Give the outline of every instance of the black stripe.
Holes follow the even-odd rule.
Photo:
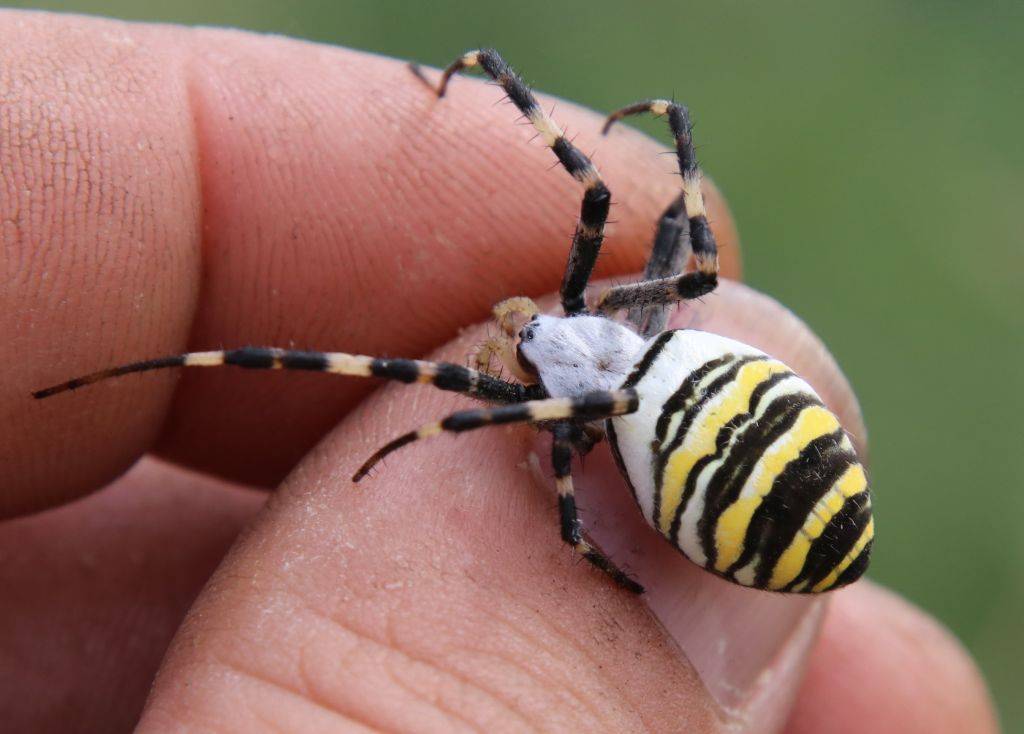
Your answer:
[[[579,520],[574,496],[570,494],[568,495],[559,495],[558,500],[561,530],[561,536],[564,541],[573,545],[577,544],[582,538],[582,527]]]
[[[697,170],[697,161],[692,142],[692,125],[688,110],[685,106],[673,103],[669,107],[667,111],[670,128],[676,140],[677,148],[677,155],[681,172],[689,173]]]
[[[561,479],[569,476],[571,469],[571,458],[572,454],[571,447],[566,437],[568,432],[564,429],[568,425],[563,423],[556,426],[555,433],[555,439],[552,446],[552,465],[556,479]]]
[[[453,413],[441,422],[441,426],[445,431],[459,432],[489,425],[498,425],[516,422],[527,422],[532,420],[533,410],[528,402],[509,405],[486,409],[461,411]],[[570,401],[571,417],[583,420],[605,418],[611,413],[621,395],[615,392],[593,392]],[[628,413],[636,409],[639,399],[635,392],[631,391],[625,406]]]
[[[705,216],[703,214],[689,218],[691,240],[693,251],[696,255],[708,255],[715,254],[717,250],[712,232]]]
[[[663,470],[671,455],[684,441],[693,423],[707,403],[715,397],[724,389],[735,381],[739,371],[744,365],[758,361],[765,361],[769,358],[762,356],[746,356],[735,360],[725,372],[710,382],[699,395],[694,395],[695,399],[684,411],[683,407],[688,401],[688,395],[683,394],[683,387],[665,403],[657,425],[657,437],[661,446],[657,468],[659,473]],[[682,409],[683,415],[675,434],[668,446],[663,443],[672,417]],[[699,384],[699,379],[685,387],[686,392],[692,394]]]
[[[620,393],[628,391],[630,395],[627,401],[627,412],[632,412],[637,408],[639,399],[635,391],[627,389],[622,391],[610,392],[593,392],[572,400],[572,417],[577,418],[600,418],[607,417],[612,411],[621,396]]]
[[[645,353],[643,357],[636,365],[621,387],[626,388],[634,387],[647,373],[654,363],[657,358],[671,340],[675,337],[676,330],[663,332],[650,346]]]
[[[245,347],[224,352],[224,364],[236,366],[248,369],[269,369],[274,366],[276,358],[280,356],[281,352],[270,348]]]
[[[660,518],[663,489],[664,472],[671,455],[684,441],[694,420],[706,404],[726,386],[734,381],[740,368],[749,362],[767,359],[766,357],[750,356],[736,359],[734,355],[727,355],[717,360],[706,363],[696,370],[704,373],[694,379],[694,372],[688,375],[682,386],[663,406],[657,425],[658,454],[654,466],[655,495],[654,500],[654,519]],[[715,363],[727,364],[729,359],[734,360],[729,369],[710,383],[699,395],[693,395],[700,381],[709,372],[719,365]],[[670,443],[666,446],[664,442],[669,424],[673,415],[679,412],[691,397],[696,397],[689,408],[685,409],[678,427]],[[677,509],[677,514],[683,506],[682,501]]]
[[[521,112],[527,114],[540,108],[528,87],[519,76],[506,65],[503,72],[497,75],[502,87],[512,101]]]
[[[471,386],[471,374],[469,370],[464,367],[449,363],[440,363],[437,367],[437,372],[432,384],[440,389],[463,392],[469,390]]]
[[[602,182],[598,183],[585,191],[581,206],[580,220],[575,232],[560,290],[560,298],[565,314],[572,315],[585,311],[584,291],[591,275],[603,240],[603,229],[610,206],[610,192]],[[560,154],[559,150],[565,146],[579,155],[588,167],[591,162],[562,137],[556,144],[554,149],[561,162],[574,177],[583,169],[570,167],[569,154]]]
[[[673,522],[669,532],[669,538],[677,536],[683,513],[696,490],[696,482],[702,471],[710,464],[721,459],[734,435],[751,421],[756,412],[765,393],[784,379],[794,376],[792,372],[784,371],[772,375],[758,384],[751,393],[746,412],[739,413],[731,419],[720,429],[715,442],[715,452],[700,459],[696,462],[687,476]],[[660,482],[663,477],[664,468],[658,476]]]
[[[675,286],[681,300],[692,300],[711,293],[717,286],[718,273],[707,273],[700,271],[687,273],[679,278]],[[693,251],[697,251],[696,245]]]
[[[407,383],[415,382],[420,374],[420,368],[414,360],[400,359],[372,359],[370,366],[371,374],[378,377],[387,378]]]
[[[751,562],[756,555],[760,557],[753,586],[763,588],[769,581],[779,558],[789,546],[808,518],[815,506],[849,467],[856,463],[856,456],[841,444],[846,435],[841,428],[833,433],[818,437],[807,444],[796,459],[788,463],[773,483],[772,487],[753,514],[744,539],[744,548],[737,560],[726,573],[731,575]]]
[[[281,357],[281,366],[286,369],[321,371],[326,371],[329,366],[329,361],[326,354],[316,352],[294,351],[286,351]]]
[[[584,294],[588,282],[593,270],[603,237],[594,238],[582,237],[577,230],[570,252],[566,268],[560,288],[560,299],[563,310],[567,316],[571,316],[586,312],[586,304]]]
[[[173,356],[159,358],[138,362],[122,367],[110,371],[112,375],[119,375],[148,370],[175,367],[185,366],[187,355],[175,355]]]
[[[524,115],[539,107],[529,88],[525,83],[494,49],[483,49],[478,52],[477,59],[482,69],[499,83],[510,99]]]
[[[713,360],[706,362],[689,373],[675,393],[666,401],[661,410],[656,426],[656,437],[659,442],[664,441],[668,426],[672,418],[681,408],[685,403],[693,397],[694,391],[701,380],[710,372],[737,358],[734,354],[727,354]]]
[[[592,167],[592,163],[586,155],[572,144],[564,137],[558,137],[552,145],[552,149],[559,160],[569,173],[576,177]],[[595,222],[597,214],[601,212],[607,213],[610,200],[610,195],[607,189],[599,184],[586,192],[597,191],[596,195],[590,199],[591,212],[588,218],[587,198],[584,198],[583,221],[588,223]]]
[[[820,405],[820,401],[809,393],[787,394],[772,402],[761,417],[750,425],[737,440],[730,453],[730,460],[723,463],[715,472],[708,484],[705,492],[703,513],[697,524],[697,531],[707,558],[707,567],[713,567],[716,558],[715,529],[722,512],[737,499],[750,474],[768,447],[793,427],[802,410],[813,405]],[[670,537],[676,542],[682,516],[678,511],[674,520]]]
[[[806,581],[806,590],[810,590],[838,566],[856,543],[871,517],[870,496],[869,491],[863,491],[846,499],[840,510],[829,522],[822,533],[812,544],[801,573],[783,589],[788,591]]]
[[[865,546],[856,558],[838,578],[834,584],[828,590],[832,590],[840,588],[856,581],[865,573],[869,565],[871,552],[873,544],[873,538]]]
[[[580,221],[589,228],[597,228],[603,226],[609,212],[611,197],[610,192],[602,182],[598,181],[594,186],[585,190],[581,206],[581,212]],[[585,163],[585,169],[591,166],[589,159],[573,147]],[[569,171],[574,172],[563,159],[563,163]],[[600,236],[595,240],[600,244]]]
[[[749,403],[749,411],[748,415],[752,416],[758,409],[761,401],[767,392],[784,380],[796,376],[793,372],[786,370],[772,374],[768,379],[758,384],[752,392]]]
[[[487,425],[496,425],[529,419],[531,412],[525,403],[492,409],[458,411],[442,420],[441,425],[444,430],[454,432],[459,432],[476,428]]]

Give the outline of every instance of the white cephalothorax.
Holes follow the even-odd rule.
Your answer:
[[[566,318],[538,315],[525,325],[520,332],[519,354],[528,362],[523,367],[534,369],[548,394],[553,397],[573,397],[597,390],[612,390],[621,385],[636,361],[644,342],[641,337],[626,327],[607,318],[585,315]]]
[[[488,406],[460,411],[399,436],[374,453],[352,476],[358,482],[386,455],[421,438],[503,424],[530,423],[552,434],[551,458],[563,541],[622,587],[638,594],[644,588],[587,540],[576,505],[571,473],[573,454],[584,455],[606,437],[626,483],[649,524],[690,559],[729,581],[762,590],[818,593],[856,581],[868,565],[874,530],[867,478],[846,433],[812,388],[781,363],[756,349],[724,337],[692,330],[664,331],[670,307],[712,293],[718,282],[717,246],[707,218],[688,109],[677,102],[654,99],[631,104],[608,117],[603,132],[622,117],[647,112],[665,116],[674,139],[682,189],[661,215],[642,282],[614,286],[589,305],[585,292],[602,245],[612,195],[592,161],[568,139],[509,65],[491,48],[464,53],[445,70],[434,92],[442,97],[451,76],[460,70],[480,66],[502,89],[566,170],[585,189],[560,292],[563,317],[541,315],[529,297],[508,298],[494,307],[497,330],[477,351],[474,369],[457,364],[329,352],[254,347],[173,355],[109,368],[36,391],[35,398],[44,398],[117,376],[161,368],[230,365],[251,369],[301,370],[426,384],[481,400]],[[625,312],[628,326],[613,320],[616,312]],[[684,267],[692,255],[694,270]]]

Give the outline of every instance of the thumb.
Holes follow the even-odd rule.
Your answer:
[[[643,599],[698,673],[708,693],[728,719],[748,727],[745,731],[774,731],[783,724],[801,680],[804,660],[815,639],[827,597],[768,593],[743,588],[717,578],[690,562],[660,536],[647,527],[608,454],[596,453],[586,458],[578,483],[584,523],[597,544],[610,556],[630,570],[648,592]],[[827,350],[802,321],[777,302],[741,284],[727,281],[705,300],[679,308],[670,322],[670,328],[695,328],[731,337],[752,345],[785,362],[813,386],[853,438],[862,457],[866,432],[852,390]]]

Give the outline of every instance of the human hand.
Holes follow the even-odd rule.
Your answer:
[[[578,479],[584,520],[602,546],[636,573],[650,594],[634,599],[576,560],[559,542],[552,487],[529,459],[539,438],[521,426],[420,443],[394,456],[372,481],[355,488],[347,478],[372,449],[402,431],[466,403],[421,387],[385,387],[327,376],[220,372],[128,378],[39,404],[26,398],[30,390],[95,368],[192,347],[269,343],[407,356],[430,352],[504,296],[551,291],[560,277],[580,192],[513,123],[494,89],[460,78],[440,106],[394,61],[338,49],[231,32],[128,25],[80,18],[7,12],[0,14],[0,158],[5,279],[0,327],[8,377],[1,388],[0,463],[6,470],[0,505],[7,516],[63,505],[51,513],[9,521],[0,530],[3,581],[2,706],[15,730],[114,730],[134,725],[155,668],[197,591],[202,590],[162,663],[140,729],[321,730],[334,726],[429,730],[521,728],[708,731],[741,721],[745,731],[992,731],[996,727],[982,682],[958,645],[922,613],[865,581],[820,602],[736,589],[696,569],[646,529],[604,456],[592,456]],[[560,103],[558,117],[598,145],[597,160],[617,202],[601,265],[605,277],[639,270],[659,211],[675,193],[650,140],[624,129],[599,142],[596,116]],[[754,342],[803,372],[851,428],[860,424],[853,396],[821,346],[784,308],[740,285],[731,284],[677,318]],[[299,463],[272,499],[150,459],[111,487],[81,502],[151,448],[174,463],[269,487]],[[711,193],[711,209],[727,275],[738,276],[737,243],[724,204]],[[460,361],[484,331],[474,326],[434,354]],[[245,526],[249,529],[221,563],[226,548]]]

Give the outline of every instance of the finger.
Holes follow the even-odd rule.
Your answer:
[[[786,730],[790,734],[805,734],[826,731],[836,734],[917,732],[990,734],[999,730],[992,702],[977,668],[957,640],[931,618],[893,594],[868,582],[838,592],[824,622],[821,637],[809,660],[807,675]]]
[[[466,401],[414,387],[386,387],[352,413],[294,473],[203,594],[171,648],[144,715],[141,731],[194,726],[275,726],[295,731],[359,724],[373,729],[437,731],[503,727],[630,731],[713,731],[725,726],[748,732],[777,731],[785,721],[820,620],[821,605],[807,599],[740,589],[699,570],[645,526],[608,456],[589,455],[578,485],[583,522],[615,562],[622,561],[649,590],[641,599],[627,594],[571,553],[560,540],[553,483],[540,467],[536,434],[522,427],[510,427],[417,443],[392,456],[376,476],[354,488],[346,479],[369,453],[402,430],[448,412]],[[733,305],[757,303],[766,322],[786,313],[775,303],[736,285],[726,286],[708,311],[725,332],[745,318],[730,311]],[[463,350],[481,333],[473,330],[441,352],[443,357]],[[785,346],[801,341],[778,335],[778,357],[801,363]]]
[[[66,16],[4,12],[0,14],[0,65],[16,83],[0,117],[0,160],[8,190],[0,200],[6,253],[0,324],[6,374],[0,399],[6,419],[0,429],[0,461],[7,470],[0,512],[24,512],[101,486],[156,441],[166,456],[229,476],[272,485],[372,384],[310,376],[210,374],[127,379],[36,405],[27,397],[30,391],[98,368],[193,348],[267,344],[413,357],[451,337],[460,326],[482,318],[492,303],[510,295],[549,292],[559,281],[581,197],[578,187],[516,121],[497,90],[474,79],[457,79],[443,101],[436,100],[395,60],[290,40],[225,31],[143,26]],[[583,146],[592,149],[617,202],[599,270],[606,274],[637,271],[650,244],[654,222],[679,185],[659,144],[626,129],[601,139],[600,116],[560,102],[555,113]],[[720,197],[711,189],[710,205],[727,269],[738,270],[736,235]]]
[[[181,619],[241,528],[264,502],[265,494],[241,489],[154,460],[145,460],[117,483],[86,500],[42,514],[6,522],[0,535],[0,583],[5,599],[0,606],[0,704],[7,731],[57,732],[78,731],[129,731],[134,727],[158,665]]]

